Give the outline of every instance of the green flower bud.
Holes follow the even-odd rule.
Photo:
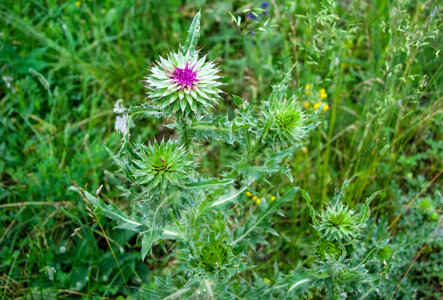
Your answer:
[[[383,247],[379,249],[378,248],[377,255],[378,258],[383,260],[388,259],[392,256],[392,252],[391,248],[387,245]]]
[[[426,198],[422,199],[419,205],[420,208],[425,210],[429,210],[434,208],[434,206],[432,202],[429,198]]]
[[[207,272],[211,272],[217,269],[221,269],[225,265],[228,263],[228,259],[230,251],[229,245],[225,244],[223,240],[216,240],[212,237],[208,239],[201,249],[200,254],[200,261],[201,265]]]
[[[296,104],[294,100],[287,101],[284,100],[280,101],[267,102],[263,113],[266,122],[270,122],[269,133],[269,137],[273,146],[279,145],[280,144],[284,146],[292,145],[302,140],[307,135],[306,124],[306,117],[299,105]]]
[[[134,162],[137,168],[133,175],[136,179],[136,184],[142,186],[146,191],[163,194],[167,192],[175,191],[182,184],[186,182],[192,170],[191,163],[187,158],[185,150],[174,142],[168,141],[166,144],[163,140],[160,144],[156,142],[149,146],[141,146],[142,150],[139,154],[140,159],[134,160]]]
[[[324,209],[320,215],[320,219],[317,225],[313,226],[321,235],[330,239],[344,242],[348,242],[361,236],[359,231],[367,225],[360,219],[359,215],[340,202],[339,202],[334,205],[329,205]]]
[[[438,212],[435,211],[433,212],[429,215],[429,219],[432,221],[436,221],[439,220],[440,216]]]
[[[334,240],[332,241],[324,239],[321,239],[317,244],[315,248],[315,252],[317,256],[323,260],[327,260],[328,256],[329,258],[338,259],[345,251],[341,245],[340,244],[340,243]]]

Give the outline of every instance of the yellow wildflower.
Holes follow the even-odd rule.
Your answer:
[[[322,102],[321,101],[317,103],[314,105],[314,110],[317,110],[320,106],[321,104],[322,106]]]
[[[325,111],[329,110],[329,105],[327,104],[326,103],[323,107],[323,111]]]
[[[257,199],[256,203],[258,204],[256,205],[260,205],[261,201],[261,199]]]
[[[310,103],[306,101],[303,103],[303,104],[305,108],[308,108],[310,105]]]
[[[76,1],[75,5],[78,7],[82,4],[81,3],[80,1]]]
[[[310,89],[310,84],[306,84],[305,87],[305,89],[308,89],[306,90]]]
[[[252,198],[252,199],[254,202],[257,198],[258,197],[254,195]]]
[[[325,99],[327,96],[327,94],[324,88],[322,89],[320,89],[320,97],[321,99]]]
[[[273,201],[277,198],[274,196],[273,196],[271,197],[271,201]]]
[[[251,192],[247,191],[245,194],[250,197],[251,196]]]
[[[308,95],[310,94],[310,91],[308,90],[306,90],[305,94]]]

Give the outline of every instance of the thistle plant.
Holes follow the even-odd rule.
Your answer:
[[[379,243],[368,251],[355,250],[362,234],[362,230],[366,227],[369,215],[369,204],[378,193],[374,193],[361,206],[359,213],[357,213],[342,202],[349,182],[346,180],[339,191],[335,194],[331,202],[318,213],[312,208],[310,196],[306,192],[302,191],[310,212],[313,223],[313,227],[319,235],[317,242],[314,246],[316,258],[314,265],[309,269],[304,268],[290,273],[290,282],[289,294],[314,286],[325,288],[328,292],[330,299],[337,299],[348,293],[360,293],[367,291],[376,290],[377,281],[386,273],[385,269],[373,274],[369,272],[368,258],[375,256],[377,252],[383,251],[383,243]]]
[[[269,184],[269,177],[280,174],[285,175],[292,181],[291,169],[287,163],[319,122],[317,112],[304,113],[297,101],[297,96],[288,89],[292,68],[286,74],[281,82],[273,86],[273,90],[268,100],[262,102],[258,110],[240,97],[233,96],[236,106],[232,118],[223,112],[210,113],[221,98],[218,70],[213,62],[208,62],[206,57],[199,58],[196,47],[200,29],[200,13],[197,13],[192,22],[186,42],[177,52],[171,52],[166,59],[160,57],[146,78],[149,102],[126,108],[120,99],[114,108],[118,118],[116,128],[122,137],[122,147],[116,154],[108,150],[119,169],[122,177],[121,195],[133,210],[127,213],[114,204],[105,204],[101,199],[83,191],[88,203],[116,222],[117,226],[137,233],[141,249],[142,260],[152,253],[153,246],[169,243],[176,251],[173,257],[181,264],[175,273],[186,283],[179,289],[171,280],[158,278],[156,288],[146,293],[155,298],[174,297],[195,297],[206,296],[220,298],[231,298],[234,293],[232,286],[228,284],[230,278],[253,267],[250,251],[255,251],[258,245],[265,243],[268,233],[277,234],[272,228],[272,215],[279,213],[282,206],[295,198],[300,189],[294,186],[281,196],[273,197],[269,203],[264,198],[257,201],[259,211],[239,215],[238,211],[244,211],[241,194],[250,186],[256,184]],[[205,156],[206,141],[232,144],[238,151],[233,160],[224,166],[225,171],[215,177],[199,172],[199,156]],[[176,132],[168,140],[161,136],[153,142],[133,138],[132,130],[140,118],[168,119],[167,127]],[[335,249],[335,242],[321,242],[329,256]],[[351,237],[351,229],[345,226],[345,233]],[[345,218],[346,222],[355,222],[353,218]]]

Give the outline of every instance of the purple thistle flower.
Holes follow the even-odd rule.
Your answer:
[[[148,96],[156,106],[162,110],[165,116],[170,116],[181,110],[183,115],[188,116],[193,115],[200,116],[209,112],[219,100],[222,92],[218,87],[223,84],[217,81],[220,77],[217,74],[219,70],[214,63],[206,60],[206,56],[199,58],[197,52],[194,55],[179,53],[172,53],[165,59],[161,57],[150,70],[151,74],[145,78],[146,86],[148,89]]]
[[[172,82],[180,85],[182,90],[186,88],[193,90],[194,86],[198,81],[197,76],[197,72],[192,69],[195,67],[189,67],[189,63],[186,63],[185,68],[181,69],[176,67],[174,72],[172,74]]]

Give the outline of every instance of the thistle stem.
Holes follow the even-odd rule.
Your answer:
[[[191,149],[191,139],[189,135],[189,127],[187,122],[186,121],[182,121],[180,125],[182,129],[183,134],[180,136],[180,140],[181,142],[185,147],[185,148],[188,153],[189,159],[192,160]]]

